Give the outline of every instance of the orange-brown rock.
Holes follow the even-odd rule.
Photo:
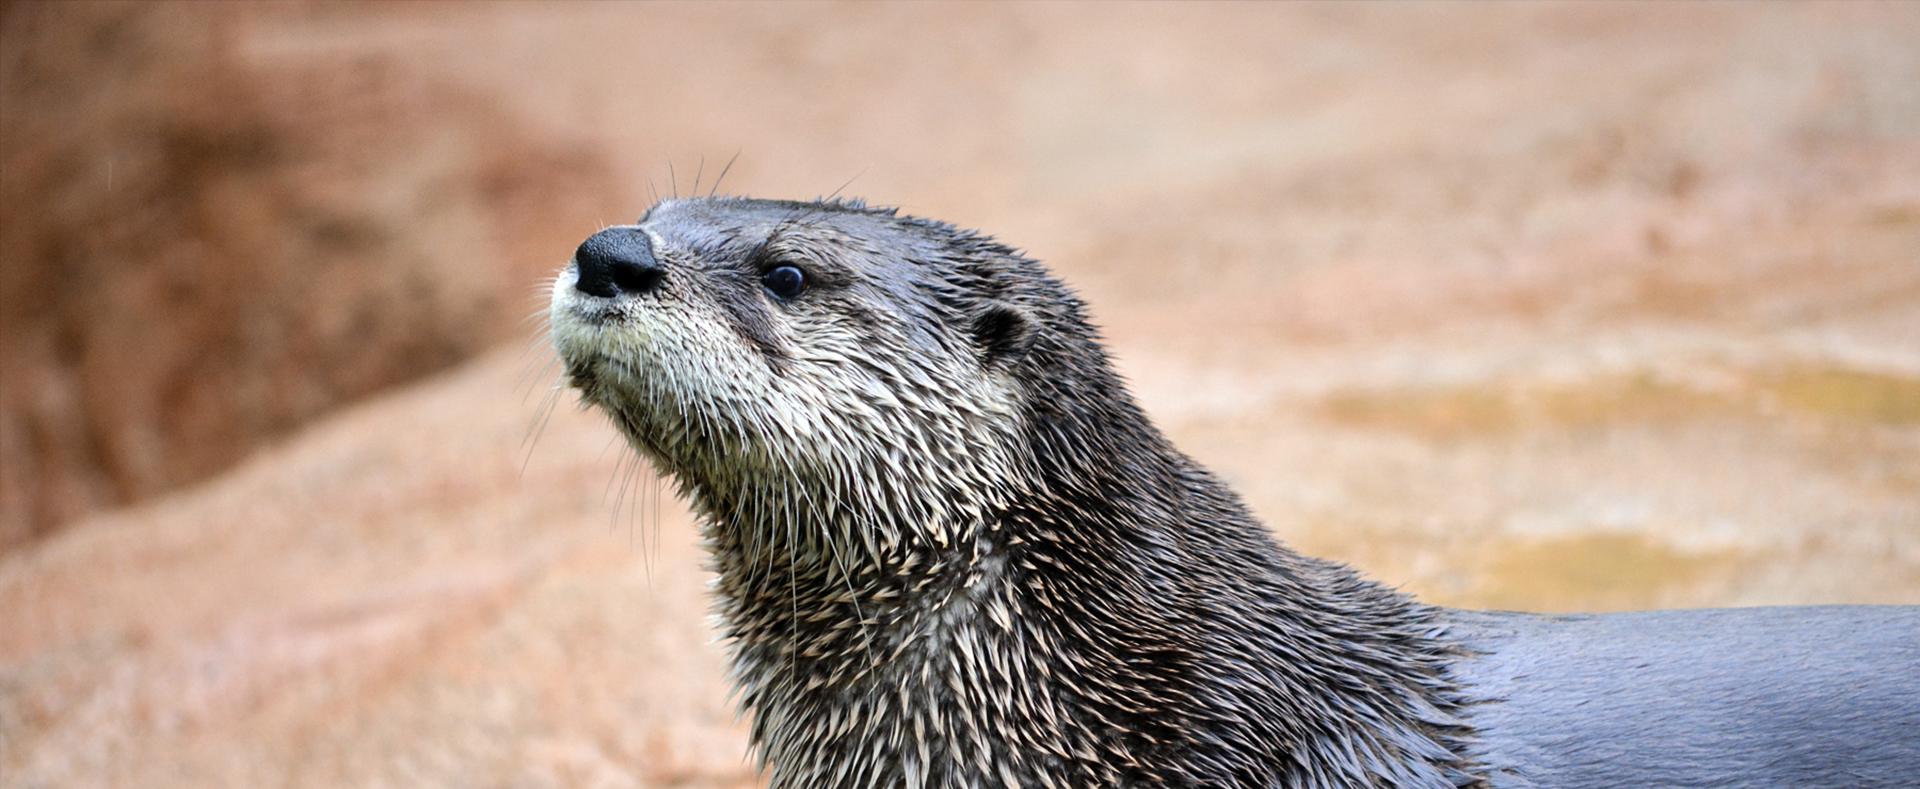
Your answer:
[[[567,242],[625,206],[604,163],[588,144],[534,135],[491,100],[411,70],[378,52],[320,64],[288,62],[247,48],[234,23],[262,14],[297,17],[308,9],[204,5],[11,3],[0,20],[4,64],[0,201],[6,224],[0,278],[0,553],[89,510],[132,502],[207,477],[312,417],[371,392],[445,368],[507,338],[534,307],[528,286],[566,255]]]

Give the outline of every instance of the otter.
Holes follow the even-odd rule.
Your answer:
[[[1624,786],[1909,787],[1920,785],[1920,608],[1892,606],[1773,608],[1566,616],[1454,610],[1421,603],[1338,565],[1283,548],[1226,485],[1168,443],[1117,377],[1081,300],[1037,262],[985,235],[852,200],[784,201],[710,197],[660,201],[636,222],[588,237],[553,284],[550,328],[569,383],[674,482],[697,513],[715,574],[714,602],[758,763],[772,787],[1620,787]]]

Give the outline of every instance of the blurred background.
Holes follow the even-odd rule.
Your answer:
[[[658,196],[719,191],[787,199],[841,192],[992,233],[1048,262],[1089,300],[1141,402],[1180,446],[1232,482],[1281,539],[1447,605],[1557,611],[1796,603],[1920,603],[1920,16],[1917,3],[1070,5],[280,4],[4,2],[0,15],[0,786],[751,786],[755,781],[705,618],[702,561],[685,508],[558,384],[538,323],[546,280],[597,227],[630,221]]]

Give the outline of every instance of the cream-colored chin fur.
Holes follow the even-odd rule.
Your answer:
[[[778,368],[730,328],[719,304],[684,284],[639,298],[607,300],[588,296],[572,288],[577,276],[571,268],[555,279],[550,324],[555,349],[570,367],[587,366],[597,384],[583,396],[613,415],[637,449],[672,471],[714,528],[726,524],[751,531],[747,543],[791,533],[798,542],[784,546],[801,563],[859,545],[881,562],[904,537],[943,543],[982,511],[1004,502],[1013,484],[1009,447],[1018,446],[1017,394],[1009,377],[983,368],[972,355],[934,359],[897,352],[904,344],[854,334],[846,322],[775,311],[776,330],[789,359]]]

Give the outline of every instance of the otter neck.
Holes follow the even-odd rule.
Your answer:
[[[1336,565],[1301,557],[1275,544],[1231,491],[1165,442],[1114,383],[1104,397],[1060,398],[1032,408],[1020,446],[1029,448],[1002,499],[946,509],[939,528],[870,529],[872,544],[847,528],[880,516],[837,499],[838,508],[787,510],[803,516],[750,518],[725,495],[699,496],[719,577],[716,590],[742,704],[753,712],[753,736],[774,787],[965,786],[1462,786],[1474,783],[1455,690],[1440,668],[1450,648],[1436,637],[1429,611]]]
[[[1009,557],[1004,506],[959,515],[937,527],[856,541],[838,539],[852,514],[796,522],[795,533],[812,529],[819,539],[788,537],[764,540],[747,537],[758,524],[708,519],[707,539],[717,574],[717,606],[732,652],[732,671],[742,705],[752,712],[752,736],[772,787],[932,787],[981,785],[979,758],[1000,738],[980,714],[996,704],[982,683],[990,673],[1001,688],[1017,678],[990,642],[1009,633],[1017,613],[1008,606]]]

